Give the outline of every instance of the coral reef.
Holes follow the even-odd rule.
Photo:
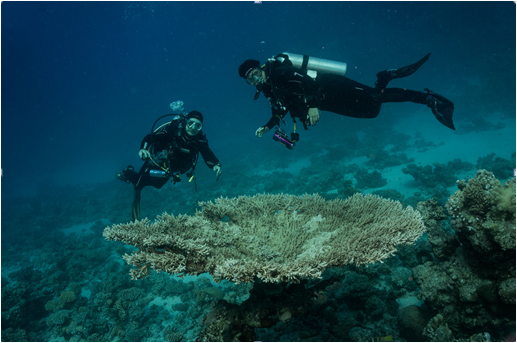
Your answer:
[[[456,172],[467,171],[474,169],[474,165],[470,163],[457,158],[452,161],[448,161],[447,164],[447,166],[451,169],[455,170]]]
[[[440,222],[446,220],[447,217],[444,211],[443,207],[439,206],[436,200],[430,199],[423,202],[418,203],[417,210],[421,213],[427,229],[428,241],[431,243],[434,256],[440,260],[448,260],[451,255],[455,252],[459,244],[452,230],[447,231],[442,229]]]
[[[336,280],[332,278],[319,283],[316,287],[306,288],[307,279],[297,284],[280,283],[276,292],[270,293],[268,283],[256,282],[251,290],[249,299],[238,306],[222,301],[215,303],[203,319],[205,327],[196,341],[253,341],[257,340],[255,328],[271,328],[278,323],[289,323],[294,316],[302,316],[307,314],[311,308],[317,307],[321,308],[326,300],[322,300],[319,304],[314,299],[314,294],[318,294],[328,286],[333,284]]]
[[[501,157],[495,157],[496,153],[492,153],[482,157],[477,158],[476,169],[484,169],[493,172],[496,177],[500,179],[505,179],[511,177],[512,173],[515,168],[515,154],[513,154],[513,163],[509,160],[505,159]]]
[[[480,116],[469,116],[466,122],[463,122],[459,124],[460,130],[457,132],[460,134],[464,134],[472,132],[480,132],[494,130],[499,130],[503,129],[506,125],[500,121],[495,125],[488,121],[484,118]]]
[[[434,148],[438,146],[441,146],[445,144],[444,142],[439,142],[441,143],[437,144],[431,141],[428,141],[422,138],[418,139],[419,137],[421,137],[416,134],[415,133],[415,138],[416,138],[413,145],[417,150],[420,154],[429,150],[429,148]]]
[[[498,330],[509,332],[515,328],[515,178],[508,181],[503,187],[492,173],[485,170],[479,170],[473,179],[457,181],[459,190],[449,198],[446,208],[451,216],[451,228],[462,245],[455,243],[448,232],[441,232],[438,222],[444,219],[443,209],[431,200],[419,204],[419,209],[428,228],[429,240],[437,257],[444,262],[429,261],[412,269],[414,278],[420,284],[419,297],[440,314],[424,329],[424,338],[433,341],[448,340],[458,336],[474,335],[472,339],[487,340],[486,335],[480,330]]]
[[[374,171],[370,173],[365,169],[359,169],[354,175],[357,181],[356,187],[360,189],[371,188],[379,188],[385,186],[387,183],[387,179],[383,178],[381,173]]]
[[[158,191],[148,186],[142,193],[142,217],[154,218],[164,212],[177,216],[154,227],[159,232],[183,239],[184,246],[175,245],[173,253],[187,261],[183,273],[209,271],[201,250],[189,250],[188,239],[208,244],[214,256],[225,250],[237,257],[225,272],[247,282],[236,283],[225,280],[216,265],[213,270],[217,283],[207,274],[182,279],[152,270],[164,266],[152,261],[146,265],[148,278],[133,281],[128,276],[132,268],[122,259],[138,250],[155,249],[158,262],[165,258],[171,247],[154,245],[154,241],[135,247],[119,242],[108,242],[101,236],[107,225],[129,222],[132,188],[117,180],[83,187],[54,184],[41,186],[36,197],[22,197],[2,201],[2,341],[191,341],[200,340],[323,341],[496,341],[515,340],[515,179],[505,181],[512,173],[515,156],[490,154],[478,160],[478,167],[492,171],[502,184],[485,171],[481,177],[456,182],[460,190],[452,197],[446,186],[471,173],[472,164],[458,159],[441,163],[439,173],[420,169],[429,179],[428,183],[418,184],[410,197],[400,189],[375,189],[373,171],[387,178],[384,170],[375,169],[403,160],[402,154],[434,148],[442,144],[404,135],[377,125],[377,121],[367,128],[358,125],[345,134],[319,136],[317,140],[303,141],[291,153],[273,143],[273,150],[253,149],[233,160],[217,184],[210,169],[197,169],[197,192],[192,183],[168,184]],[[427,231],[413,244],[393,247],[394,255],[379,262],[356,265],[355,250],[364,250],[365,257],[396,238],[384,234],[400,224],[389,220],[382,229],[375,229],[378,218],[362,217],[354,206],[332,210],[334,198],[346,199],[364,191],[411,206],[419,212]],[[306,278],[299,274],[290,282],[263,282],[258,273],[269,279],[280,276],[264,272],[242,256],[257,256],[257,266],[268,268],[267,259],[280,264],[286,261],[286,250],[299,242],[298,248],[289,251],[317,264],[332,247],[335,229],[352,241],[354,263],[317,268]],[[235,199],[214,204],[206,202],[221,196],[229,198],[264,192],[289,193],[290,207],[274,208],[242,200],[247,210],[239,212],[240,203]],[[308,193],[320,192],[321,204],[314,210],[298,206],[294,196]],[[279,237],[280,229],[294,231],[277,242],[284,250],[269,242]],[[234,235],[239,244],[226,245],[225,233]],[[285,215],[291,214],[295,224],[277,221]],[[250,269],[251,274],[239,273],[239,264]],[[365,182],[355,187],[354,173]],[[141,235],[128,226],[127,235]],[[335,244],[346,245],[347,239],[339,238]],[[397,180],[391,179],[390,187],[396,187]],[[310,230],[309,237],[299,234]],[[214,265],[220,262],[209,256]]]
[[[449,195],[446,190],[446,187],[452,186],[456,180],[455,174],[473,169],[474,166],[468,162],[461,161],[461,159],[455,159],[444,164],[438,163],[433,163],[433,166],[429,165],[422,167],[415,164],[410,164],[405,168],[402,169],[402,173],[411,175],[415,180],[423,183],[429,193],[431,193],[433,197],[438,198],[444,197]],[[441,195],[436,195],[441,193]]]
[[[416,164],[408,164],[407,167],[402,169],[402,173],[411,175],[415,180],[422,182],[425,186],[429,188],[433,188],[439,185],[446,187],[453,185],[456,179],[452,170],[445,165],[440,163],[433,163],[433,166],[427,165],[424,167],[417,166]]]
[[[442,342],[453,341],[453,336],[452,332],[449,328],[447,323],[444,323],[444,317],[440,314],[435,315],[427,324],[423,332],[423,336],[427,341],[432,342]]]
[[[88,245],[82,237],[55,235],[43,244],[48,247],[32,260],[21,258],[16,259],[25,267],[2,278],[2,341],[123,341],[128,339],[182,341],[204,340],[206,336],[215,339],[243,339],[269,341],[293,341],[410,340],[415,337],[422,320],[415,322],[407,313],[416,312],[426,316],[440,313],[445,320],[422,337],[426,340],[446,339],[449,329],[456,340],[483,341],[492,334],[494,340],[499,340],[513,328],[512,311],[515,305],[515,273],[510,269],[499,268],[489,272],[468,266],[465,252],[460,248],[439,202],[421,199],[418,209],[427,228],[427,240],[419,239],[414,246],[397,246],[397,255],[378,263],[361,266],[349,265],[327,269],[320,276],[324,279],[300,280],[303,287],[293,287],[280,283],[247,283],[235,284],[224,280],[216,287],[204,276],[188,282],[152,272],[146,280],[130,281],[127,275],[129,268],[120,257],[132,251],[125,244],[106,242],[97,236],[88,236]],[[511,209],[508,195],[510,187],[494,188],[490,203],[496,213]],[[105,226],[99,220],[90,229],[99,234]],[[445,278],[446,283],[433,283],[433,278]],[[422,299],[417,304],[412,298],[417,292]],[[226,303],[234,305],[235,313],[227,309]],[[413,268],[424,263],[421,272]],[[445,267],[446,275],[438,274]],[[435,270],[425,263],[433,263]],[[252,287],[259,289],[249,294]],[[400,324],[403,318],[407,325]],[[210,310],[220,308],[221,312]]]
[[[422,333],[429,319],[429,314],[424,310],[420,307],[416,305],[410,305],[399,309],[398,314],[400,333],[409,340],[412,341],[422,341]]]
[[[349,179],[345,180],[344,179],[342,186],[338,188],[338,193],[341,198],[345,199],[352,196],[356,193],[362,193],[361,190],[357,189],[353,186],[353,181]]]
[[[367,163],[368,165],[378,169],[383,169],[387,167],[410,163],[410,162],[414,162],[414,158],[408,158],[406,153],[400,153],[396,154],[380,149],[378,150],[373,150],[365,151],[365,156],[369,158]]]
[[[224,279],[236,282],[251,282],[257,278],[270,282],[288,281],[297,282],[303,278],[318,278],[326,268],[350,264],[367,264],[383,260],[395,253],[397,245],[414,243],[425,230],[418,213],[409,207],[403,210],[400,203],[386,200],[376,196],[357,194],[345,200],[326,201],[317,195],[300,197],[283,195],[264,195],[233,199],[218,198],[215,203],[201,201],[202,210],[192,217],[184,215],[174,216],[165,214],[152,224],[147,220],[107,227],[103,234],[106,239],[123,242],[138,247],[138,251],[124,257],[126,262],[136,267],[131,272],[132,278],[137,279],[148,276],[150,268],[172,274],[180,273],[197,275],[206,272],[212,274],[217,281]]]
[[[447,209],[452,218],[451,223],[460,241],[473,252],[471,257],[484,264],[495,265],[502,263],[515,256],[516,223],[515,218],[515,178],[508,180],[503,187],[493,174],[485,170],[478,170],[476,176],[467,182],[463,180],[457,181],[459,190],[448,199]]]
[[[404,198],[405,196],[399,192],[395,190],[391,189],[385,189],[381,190],[373,191],[372,194],[375,195],[388,199],[389,199],[403,203]]]

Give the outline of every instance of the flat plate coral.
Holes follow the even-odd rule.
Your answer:
[[[400,203],[371,195],[364,196],[359,193],[345,200],[338,199],[327,201],[318,195],[297,196],[281,194],[261,194],[250,197],[244,196],[232,199],[220,198],[212,202],[200,202],[201,209],[193,216],[182,215],[176,216],[165,214],[152,223],[147,219],[131,223],[114,225],[105,229],[103,235],[107,240],[120,241],[137,247],[138,251],[125,255],[123,260],[137,268],[130,271],[134,280],[147,276],[150,269],[171,274],[189,274],[196,275],[207,272],[217,280],[226,279],[237,283],[254,281],[257,277],[266,282],[298,282],[304,278],[318,278],[326,268],[351,264],[361,265],[380,261],[394,254],[397,244],[413,244],[425,230],[420,213],[410,207],[404,209]]]

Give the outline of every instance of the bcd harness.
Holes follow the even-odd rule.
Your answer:
[[[170,158],[169,155],[171,150],[173,159],[177,152],[190,153],[190,150],[183,147],[178,143],[183,139],[182,135],[183,127],[186,122],[184,115],[168,114],[157,119],[152,127],[151,134],[151,141],[149,149],[153,149],[150,154],[155,155],[154,152],[153,138],[155,133],[163,129],[168,125],[170,126],[174,120],[179,120],[177,129],[173,136],[172,144],[165,149],[163,149],[168,151],[167,158],[163,162],[163,166],[158,163],[151,157],[150,159],[151,163],[166,173],[166,175],[172,177],[172,183],[174,184],[181,181],[180,173],[177,171],[175,175],[171,170],[170,165]],[[197,164],[199,155],[199,151],[198,151],[192,161],[192,166],[186,174],[189,178],[189,182],[194,181],[195,189],[197,192],[197,187],[195,173],[195,168]],[[163,124],[154,131],[154,127],[159,120],[168,116],[177,116],[171,121]]]
[[[265,70],[271,90],[276,99],[276,104],[272,106],[278,110],[288,110],[282,103],[286,103],[283,97],[276,92],[276,88],[272,80],[268,77],[272,74],[273,64],[277,61],[288,66],[293,67],[293,63],[289,60],[289,56],[285,54],[279,54],[269,59],[265,64],[261,66],[261,69]],[[303,61],[300,68],[294,68],[304,77],[310,77],[307,72],[308,71],[307,67],[309,59],[309,55],[303,55]],[[299,140],[299,135],[296,131],[296,117],[290,113],[290,115],[293,121],[294,131],[291,135],[291,139],[295,142]],[[305,104],[313,100],[318,97],[311,95],[305,95],[304,98]],[[307,116],[305,120],[301,121],[305,130],[308,130],[309,117]],[[257,100],[262,90],[259,86],[253,100]],[[279,119],[279,122],[285,123],[278,113],[274,115]],[[280,60],[281,57],[284,61]],[[267,99],[271,102],[270,98]]]

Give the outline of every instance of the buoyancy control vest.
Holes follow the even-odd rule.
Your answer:
[[[170,146],[166,149],[173,154],[169,154],[169,160],[175,157],[179,157],[178,154],[185,153],[190,153],[192,149],[187,149],[182,142],[184,141],[183,136],[183,129],[186,124],[186,119],[185,115],[181,114],[169,114],[161,117],[157,119],[153,125],[151,133],[151,140],[150,149],[154,149],[153,140],[154,134],[158,132],[168,126],[171,128],[174,121],[178,121],[177,127],[175,132],[171,133],[172,137],[172,141],[170,142]],[[195,150],[195,156],[192,160],[192,167],[185,170],[181,170],[182,173],[190,169],[190,172],[186,174],[190,178],[194,175],[196,166],[198,161],[199,153],[199,148],[197,148],[197,141],[191,141],[188,145],[192,144],[196,145]],[[156,129],[153,128],[159,120],[168,116],[175,116],[170,122],[165,123],[161,125]]]

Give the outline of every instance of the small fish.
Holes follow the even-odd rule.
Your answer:
[[[260,44],[265,44],[266,42],[265,41],[261,41]]]

